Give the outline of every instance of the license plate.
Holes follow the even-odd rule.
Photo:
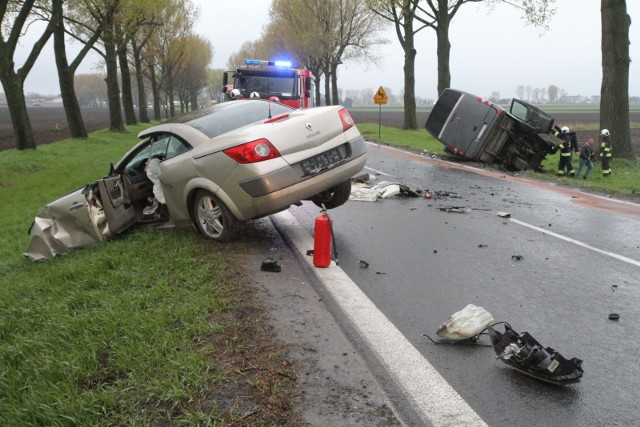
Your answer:
[[[326,169],[328,169],[344,161],[347,155],[345,146],[340,146],[304,160],[301,163],[302,168],[305,175],[311,175],[316,174]]]

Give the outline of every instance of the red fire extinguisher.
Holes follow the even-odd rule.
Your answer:
[[[314,230],[314,245],[313,260],[314,266],[324,268],[329,267],[331,260],[332,232],[332,219],[328,217],[326,210],[323,209],[320,216],[315,219]]]

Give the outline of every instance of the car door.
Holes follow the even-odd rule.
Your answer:
[[[553,126],[555,119],[538,108],[521,100],[513,99],[510,108],[510,114],[521,122],[521,124],[527,124],[526,128],[533,133],[549,133]]]
[[[136,220],[136,213],[134,205],[129,200],[121,175],[115,174],[99,181],[98,186],[100,197],[110,233],[113,235],[117,235],[134,224]]]

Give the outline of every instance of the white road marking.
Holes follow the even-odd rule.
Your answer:
[[[307,250],[313,247],[313,238],[287,210],[271,216],[278,226],[291,240],[293,244],[362,337],[412,403],[415,409],[426,423],[435,426],[487,426],[479,416],[405,337],[345,273],[341,268],[332,263],[329,268],[314,268],[312,257],[305,255]]]
[[[611,257],[630,264],[640,267],[640,262],[630,258],[611,252],[600,249],[589,245],[585,243],[571,238],[563,235],[558,234],[542,228],[535,226],[513,218],[509,219],[515,223],[534,230],[539,231],[543,233],[574,244]]]
[[[364,168],[374,172],[375,173],[391,177],[393,177],[394,176],[381,171],[375,169],[367,166]]]

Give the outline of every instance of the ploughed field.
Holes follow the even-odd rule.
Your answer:
[[[64,111],[61,106],[35,106],[29,108],[29,114],[37,145],[47,144],[68,137],[69,133]],[[597,127],[599,123],[599,114],[595,112],[563,113],[552,113],[556,119],[556,124],[560,126],[566,125],[572,127],[583,125],[591,125]],[[82,113],[87,128],[89,132],[109,127],[108,108],[83,108]],[[0,106],[0,150],[15,148],[12,125],[7,106]],[[402,127],[403,123],[403,112],[399,110],[387,111],[383,107],[380,121],[383,126]],[[353,108],[350,112],[356,123],[378,123],[379,117],[378,110],[370,110],[364,111]],[[640,155],[640,129],[632,129],[631,132],[635,153]],[[577,131],[580,144],[590,137],[597,141],[598,131]],[[419,112],[417,116],[419,126],[423,128],[428,116],[429,112]],[[631,112],[630,117],[631,123],[640,123],[640,112]]]

